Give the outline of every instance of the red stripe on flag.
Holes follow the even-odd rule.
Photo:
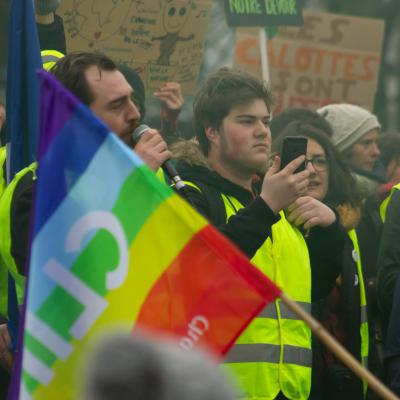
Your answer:
[[[196,234],[192,238],[154,285],[141,307],[136,324],[157,331],[175,334],[179,337],[182,345],[189,347],[200,344],[205,345],[221,355],[225,354],[248,324],[265,306],[280,294],[280,289],[250,263],[243,254],[214,228],[208,225]]]

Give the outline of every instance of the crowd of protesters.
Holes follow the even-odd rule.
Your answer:
[[[171,158],[187,187],[186,199],[225,235],[294,301],[310,313],[363,365],[400,394],[400,283],[396,281],[400,268],[400,134],[383,133],[377,117],[368,110],[349,104],[327,105],[315,111],[299,108],[286,110],[272,118],[274,97],[267,83],[248,73],[225,67],[207,75],[194,95],[192,139],[181,139],[176,131],[176,122],[184,102],[178,82],[170,82],[154,93],[161,103],[159,130],[150,129],[135,142],[131,133],[145,120],[145,88],[138,73],[126,66],[116,64],[107,56],[98,52],[67,53],[62,20],[55,12],[58,1],[35,1],[40,41],[44,65],[53,75],[100,119],[155,172],[168,182],[159,167]],[[86,399],[133,398],[160,399],[180,398],[225,399],[373,399],[378,397],[356,375],[314,337],[309,326],[278,299],[266,307],[249,325],[231,348],[223,362],[223,368],[237,378],[237,395],[225,376],[200,355],[179,353],[172,345],[123,336],[110,339],[98,353],[89,371]],[[7,187],[5,177],[6,151],[1,148],[0,207],[0,398],[5,395],[14,361],[15,339],[8,328],[6,275],[9,271],[15,279],[19,303],[23,302],[28,246],[28,235],[37,163],[25,168]],[[280,155],[287,137],[307,138],[306,152],[281,168]],[[0,129],[6,118],[4,105],[0,103]]]

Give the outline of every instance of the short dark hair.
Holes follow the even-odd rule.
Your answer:
[[[290,108],[286,109],[277,115],[272,118],[270,126],[272,139],[275,140],[285,129],[290,123],[294,122],[298,122],[307,124],[315,127],[323,132],[331,138],[333,134],[332,128],[327,120],[321,115],[316,111],[304,108],[296,107],[298,108]]]
[[[359,207],[361,203],[361,197],[355,180],[348,166],[330,139],[323,130],[311,125],[298,122],[293,122],[288,125],[273,143],[272,148],[275,153],[280,153],[282,147],[283,139],[289,136],[303,136],[314,140],[325,150],[329,171],[329,181],[327,194],[323,202],[331,207],[336,207],[343,204],[349,204],[354,207]]]
[[[205,133],[206,128],[211,127],[219,129],[223,120],[234,107],[246,104],[253,100],[262,99],[270,112],[274,100],[271,90],[267,84],[258,78],[251,74],[246,72],[224,67],[215,72],[208,75],[196,94],[194,99],[193,106],[195,132],[201,149],[204,154],[208,155],[210,144]]]
[[[118,69],[116,65],[108,56],[98,51],[93,52],[73,52],[58,60],[56,64],[51,68],[50,72],[70,91],[83,103],[88,106],[94,101],[94,96],[85,77],[85,71],[92,66],[96,66],[101,74],[101,71],[113,71]]]

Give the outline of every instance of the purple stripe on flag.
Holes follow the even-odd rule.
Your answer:
[[[39,160],[45,155],[55,136],[59,133],[78,107],[80,103],[74,95],[67,91],[55,77],[41,69],[38,73],[41,82],[40,103],[40,137],[38,155]]]
[[[38,187],[35,200],[39,206],[35,208],[34,230],[33,235],[37,233],[51,216],[80,178],[96,153],[110,133],[109,129],[93,114],[89,108],[81,103],[50,74],[44,71],[39,72],[42,103],[41,108],[40,153],[38,172]]]

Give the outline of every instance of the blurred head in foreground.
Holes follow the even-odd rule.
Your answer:
[[[185,351],[172,342],[149,340],[140,335],[119,334],[108,338],[102,342],[90,363],[84,396],[88,400],[109,400],[114,399],[129,400],[232,400],[236,398],[232,387],[223,374],[212,361],[207,359],[205,355],[195,351]]]

